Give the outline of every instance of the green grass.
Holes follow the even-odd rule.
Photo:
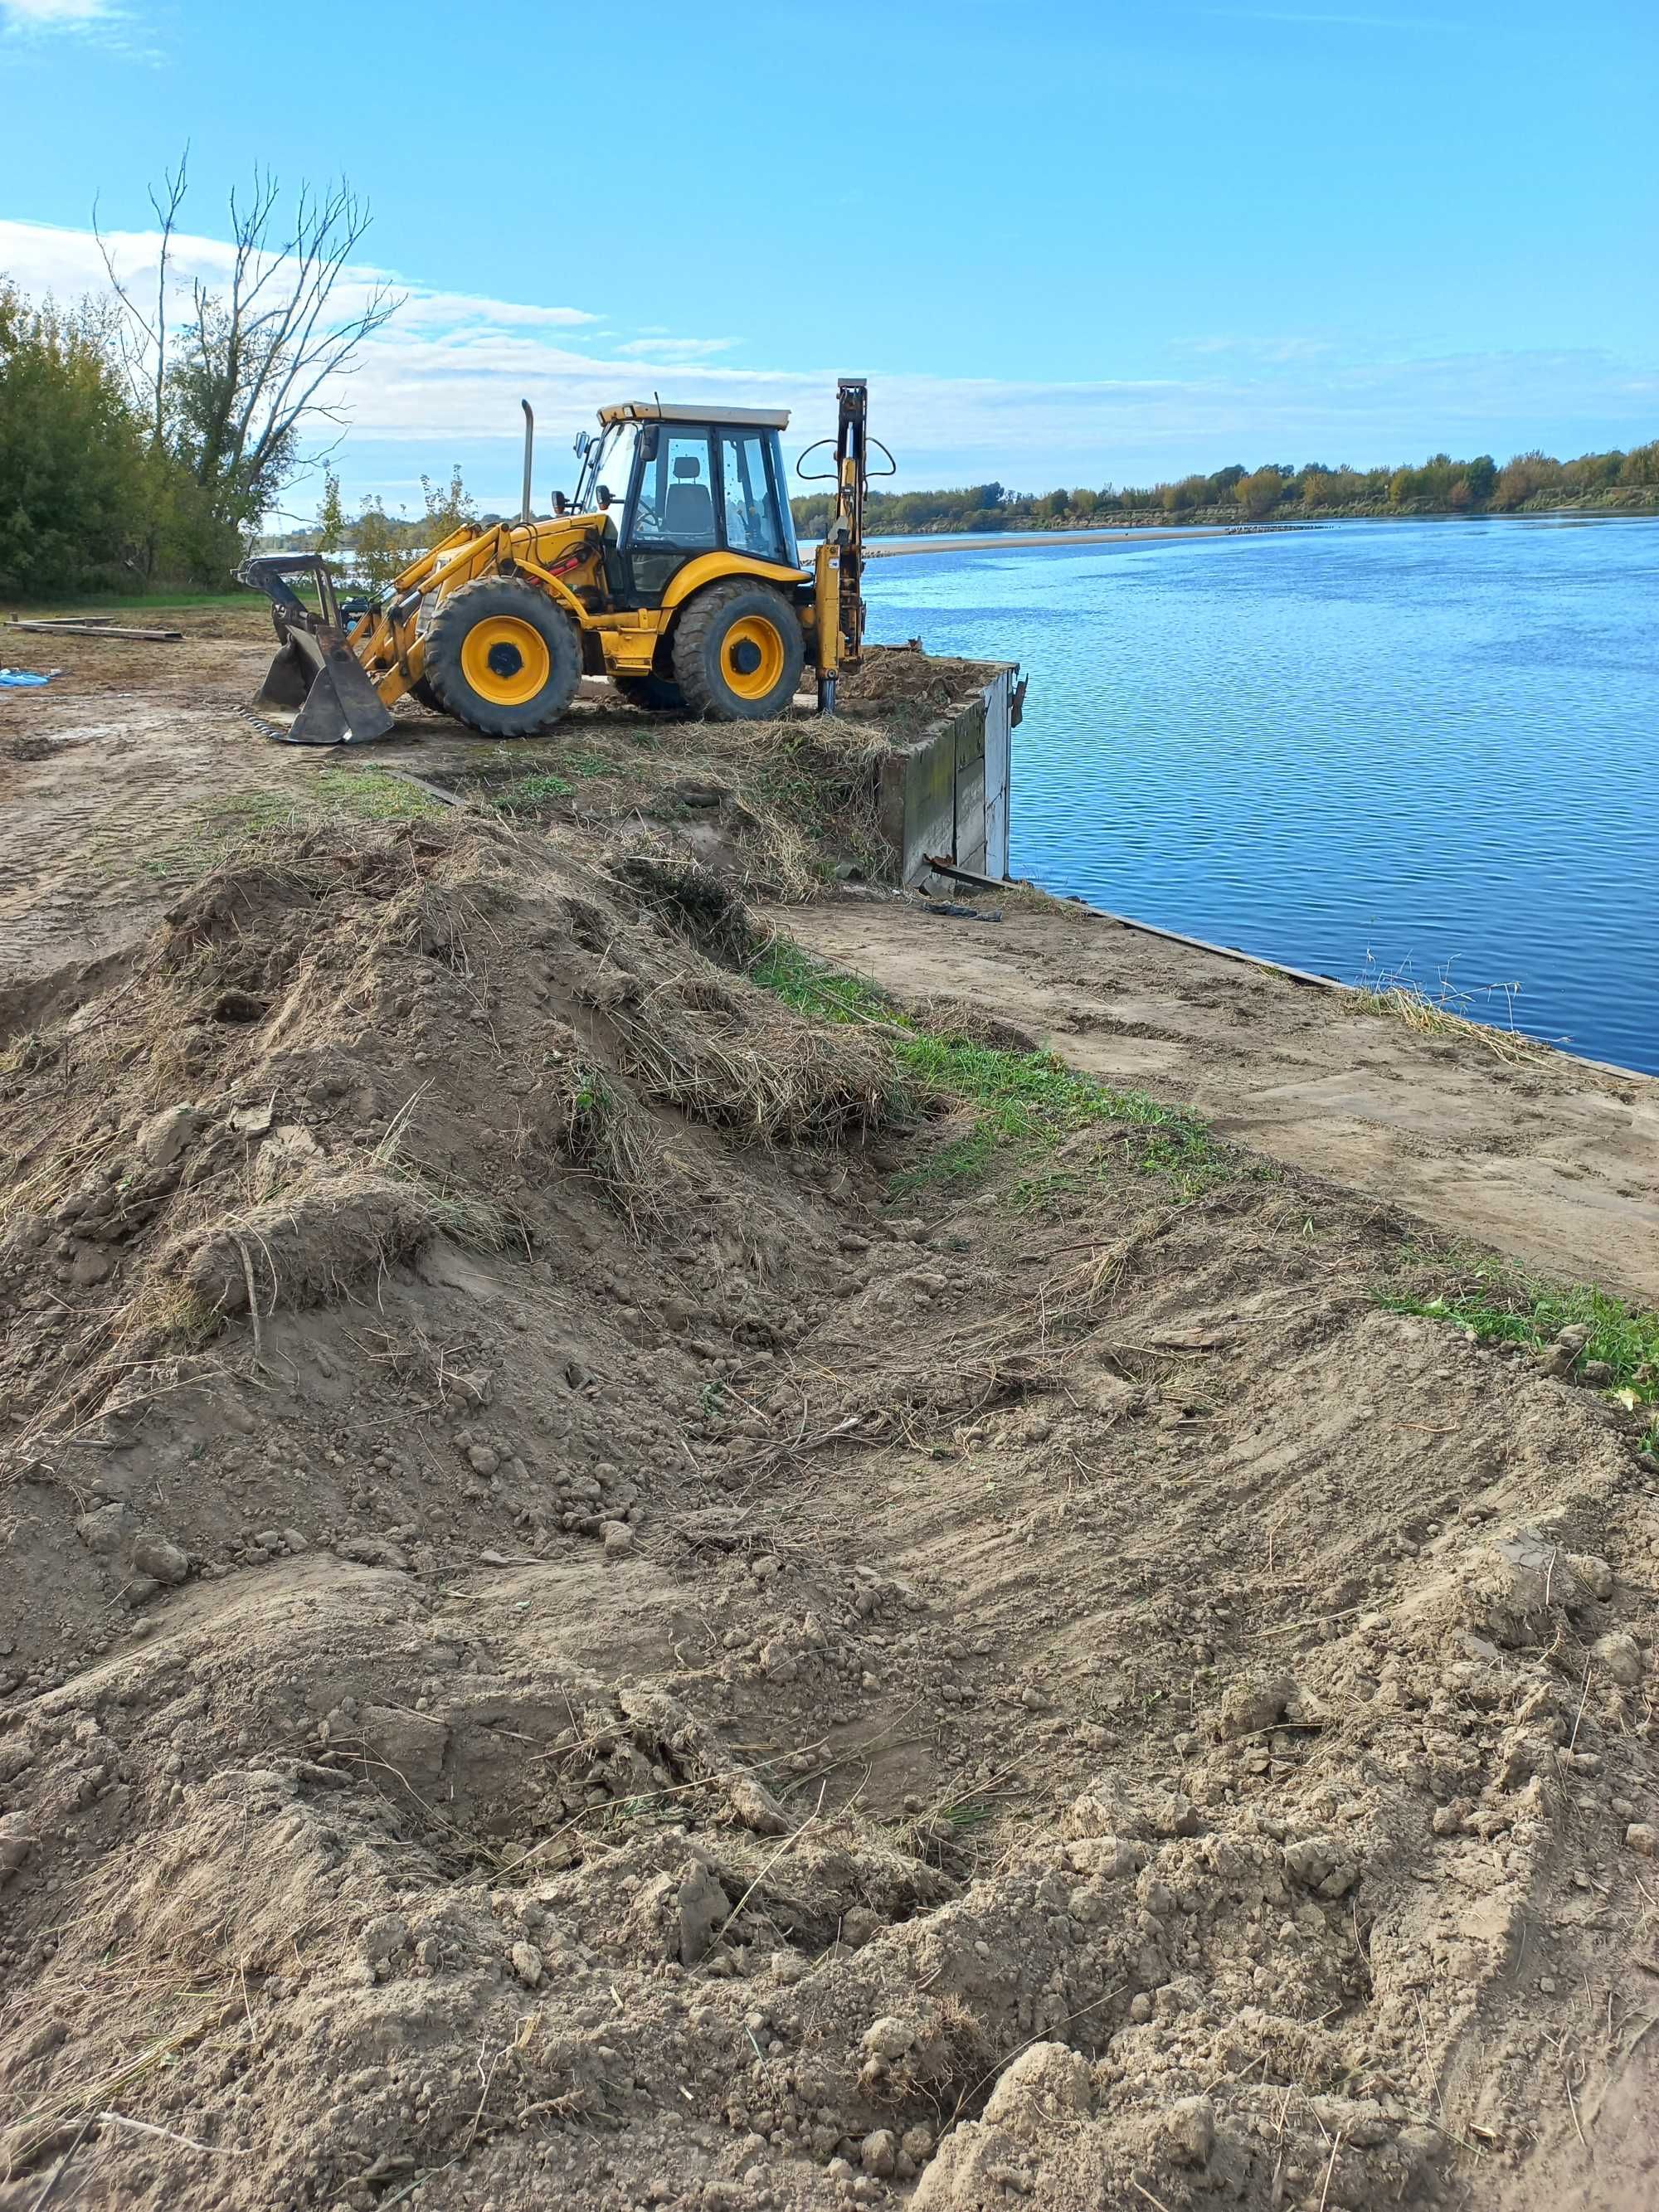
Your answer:
[[[193,818],[180,822],[175,833],[137,863],[143,873],[159,882],[193,883],[212,872],[240,843],[264,831],[288,826],[328,813],[362,821],[404,822],[439,817],[447,811],[441,802],[406,779],[386,769],[366,767],[331,767],[320,769],[316,778],[317,800],[303,791],[256,789],[227,795],[205,805]]]
[[[504,778],[484,775],[470,780],[464,787],[467,795],[508,817],[538,813],[574,795],[576,780],[616,774],[616,763],[592,751],[559,751],[540,755],[541,766]]]
[[[405,778],[383,769],[363,768],[323,768],[318,776],[319,787],[331,808],[362,820],[405,821],[440,817],[447,811],[442,802]]]
[[[489,791],[490,803],[500,811],[509,814],[534,812],[572,794],[574,787],[564,778],[553,773],[545,772],[524,775]]]
[[[5,602],[0,611],[28,618],[58,617],[68,618],[87,611],[106,614],[125,610],[135,611],[179,608],[256,608],[267,604],[263,594],[247,589],[217,592],[177,589],[134,595],[110,592],[88,592],[70,598],[30,602]]]
[[[790,940],[776,938],[750,967],[751,978],[805,1016],[824,1021],[878,1025],[884,1031],[894,1054],[896,1089],[908,1105],[966,1106],[974,1113],[974,1127],[891,1180],[895,1197],[928,1187],[977,1182],[1005,1147],[1037,1152],[1090,1127],[1133,1131],[1127,1157],[1139,1171],[1162,1176],[1185,1199],[1238,1171],[1200,1120],[1138,1091],[1117,1089],[1071,1069],[1049,1052],[1012,1051],[920,1024],[868,981],[821,968]],[[1098,1178],[1111,1164],[1103,1152],[1073,1186],[1058,1176],[1022,1177],[1011,1195],[1024,1207]]]
[[[1499,1259],[1474,1263],[1436,1295],[1382,1295],[1380,1301],[1388,1310],[1446,1322],[1472,1331],[1479,1341],[1510,1343],[1534,1352],[1544,1350],[1565,1327],[1582,1327],[1588,1332],[1583,1350],[1573,1364],[1575,1373],[1599,1361],[1611,1370],[1605,1388],[1630,1410],[1659,1403],[1659,1313],[1637,1307],[1587,1284],[1566,1286],[1540,1281]],[[1643,1449],[1659,1452],[1658,1418],[1643,1441]]]

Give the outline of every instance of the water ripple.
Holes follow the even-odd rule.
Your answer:
[[[1031,686],[1015,750],[1011,867],[1117,911],[1352,981],[1403,970],[1431,989],[1443,975],[1501,1019],[1512,1000],[1516,1024],[1595,1056],[1659,1073],[1659,965],[1653,916],[1658,870],[1659,521],[1620,521],[1569,530],[1491,520],[1468,523],[1356,523],[1277,536],[1140,546],[948,552],[874,564],[866,580],[872,636],[896,641],[920,633],[933,651],[1022,661]]]

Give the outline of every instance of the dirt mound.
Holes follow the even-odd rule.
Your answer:
[[[941,714],[963,700],[983,691],[994,665],[926,652],[920,639],[903,646],[867,646],[860,668],[842,672],[837,685],[837,704],[861,715],[878,716],[884,711]]]
[[[470,820],[267,840],[179,902],[132,965],[49,1028],[11,1038],[0,1094],[5,1148],[0,1825],[3,2212],[34,2205],[61,2159],[63,2201],[111,2206],[839,2206],[1193,2208],[1507,2203],[1523,2163],[1614,2108],[1652,2024],[1631,1969],[1658,1944],[1650,1698],[1658,1486],[1616,1408],[1557,1373],[1377,1305],[1376,1285],[1428,1264],[1387,1212],[1214,1152],[1122,1097],[1038,1158],[905,1079],[926,1052],[897,1019],[808,1020],[746,973],[748,918],[680,849],[591,849]],[[975,1065],[1024,1041],[934,1008]]]

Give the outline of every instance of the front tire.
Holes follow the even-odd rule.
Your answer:
[[[709,586],[694,599],[675,632],[672,656],[674,676],[690,714],[726,721],[774,719],[786,709],[799,683],[805,659],[805,639],[799,617],[787,599],[766,584],[737,580]]]
[[[442,710],[487,737],[514,738],[534,735],[562,715],[575,694],[580,673],[580,653],[575,627],[566,614],[535,585],[491,576],[463,586],[450,596],[434,620],[427,640],[424,678]]]

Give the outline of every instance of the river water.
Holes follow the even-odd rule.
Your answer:
[[[1659,521],[1547,520],[1352,523],[1261,536],[1112,546],[930,550],[872,563],[866,576],[872,638],[894,643],[918,635],[933,652],[1021,661],[1030,684],[1012,766],[1010,872],[1127,915],[1360,983],[1406,980],[1478,1018],[1509,1023],[1591,1056],[1659,1073]]]

